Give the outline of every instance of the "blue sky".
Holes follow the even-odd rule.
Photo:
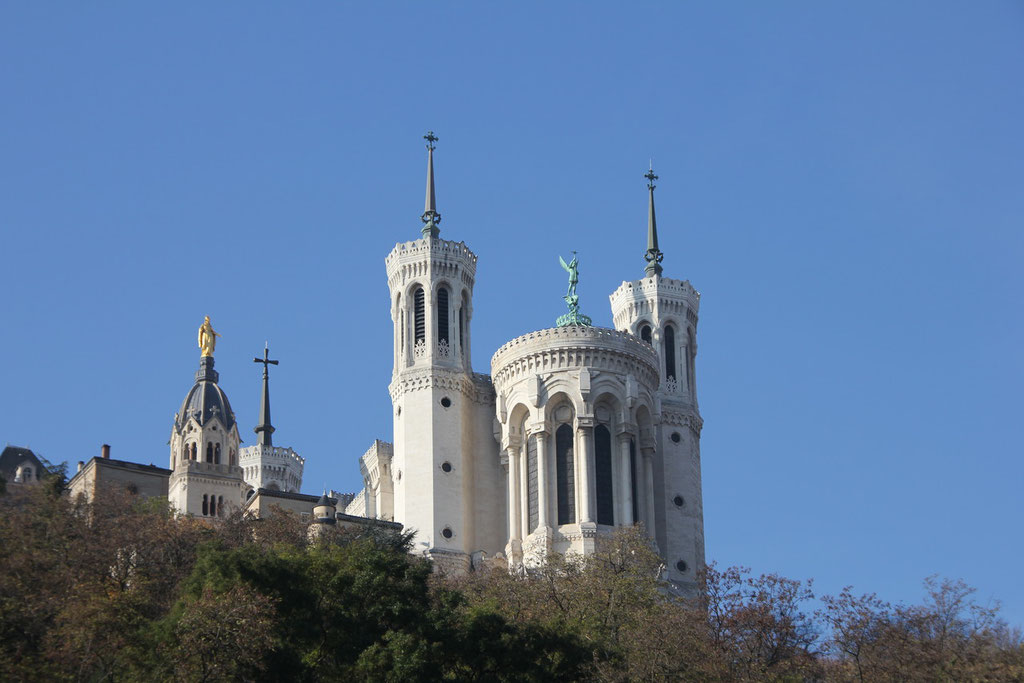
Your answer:
[[[1024,623],[1021,412],[1024,177],[1024,5],[1012,2],[807,2],[774,3],[302,3],[6,3],[0,6],[0,247],[4,263],[0,357],[0,441],[29,446],[56,462],[88,459],[110,442],[114,457],[167,465],[170,425],[197,367],[196,327],[209,314],[220,334],[217,367],[249,444],[257,417],[261,366],[251,363],[267,339],[281,364],[271,372],[275,440],[306,456],[305,490],[358,488],[357,458],[375,438],[390,439],[391,328],[383,259],[396,242],[419,237],[425,161],[421,135],[437,131],[437,192],[443,238],[465,241],[479,256],[473,327],[474,366],[487,373],[492,352],[511,337],[550,326],[563,309],[559,254],[581,253],[581,306],[599,325],[612,325],[607,296],[624,280],[642,276],[647,197],[642,176],[653,156],[665,275],[690,280],[702,294],[697,357],[708,559],[815,580],[819,593],[850,585],[892,600],[918,600],[921,578],[934,573],[968,580],[983,599],[1000,598],[1010,621]]]

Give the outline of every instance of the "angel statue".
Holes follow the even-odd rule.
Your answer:
[[[216,343],[216,337],[222,336],[214,331],[210,322],[209,316],[205,316],[204,323],[199,327],[198,334],[198,344],[201,350],[201,357],[213,356]]]
[[[561,265],[569,274],[569,287],[565,298],[567,302],[571,300],[578,301],[576,294],[576,288],[578,281],[578,258],[573,250],[573,257],[568,265],[560,255],[559,260]]]

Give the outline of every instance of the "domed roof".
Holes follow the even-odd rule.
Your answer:
[[[201,360],[199,370],[196,374],[196,382],[186,396],[176,418],[175,425],[178,430],[184,427],[189,418],[195,418],[203,427],[215,417],[219,418],[229,432],[235,424],[235,416],[226,395],[217,383],[219,375],[213,368],[213,356],[203,356]]]

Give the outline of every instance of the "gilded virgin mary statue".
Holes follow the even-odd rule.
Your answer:
[[[222,336],[215,332],[211,325],[209,316],[205,316],[203,324],[199,327],[198,334],[198,346],[201,348],[201,357],[213,356],[216,343],[216,337]]]

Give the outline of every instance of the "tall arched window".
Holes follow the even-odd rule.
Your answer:
[[[528,434],[526,451],[527,461],[528,528],[527,533],[529,533],[536,529],[539,523],[538,486],[538,463],[536,438]]]
[[[606,425],[598,424],[594,431],[595,453],[597,524],[614,525],[614,512],[612,472],[611,433]]]
[[[220,464],[221,460],[221,446],[219,443],[215,445],[214,456],[214,464]]]
[[[222,517],[224,516],[223,505],[223,496],[218,496],[217,508],[218,512],[218,516]]]
[[[674,379],[677,377],[676,370],[676,348],[674,327],[671,325],[666,325],[664,331],[664,341],[665,369],[666,379]]]
[[[216,496],[211,495],[209,505],[209,516],[217,516],[217,505]]]
[[[209,514],[209,510],[208,495],[204,493],[203,497],[202,508],[202,513],[205,517]]]
[[[460,350],[464,350],[464,338],[465,316],[465,307],[461,306],[459,309],[459,344]]]
[[[213,463],[213,447],[212,443],[208,443],[206,451],[206,463]]]
[[[640,329],[640,336],[641,340],[649,344],[653,343],[652,342],[652,331],[651,326],[647,324],[643,324]]]
[[[573,444],[573,428],[567,424],[562,424],[556,431],[556,483],[558,524],[567,524],[576,522],[575,511],[575,482]]]
[[[450,330],[449,321],[450,317],[449,306],[450,295],[446,286],[440,286],[437,292],[437,336],[438,342],[450,343]]]
[[[425,340],[425,295],[422,287],[418,287],[414,293],[414,343],[419,343]]]

